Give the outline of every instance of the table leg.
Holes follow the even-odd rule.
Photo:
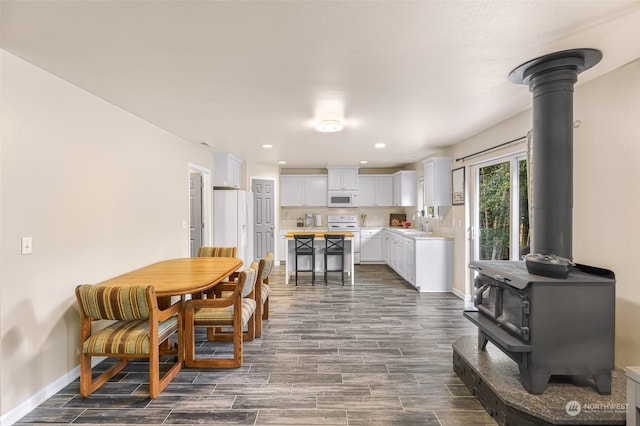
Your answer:
[[[290,239],[285,239],[286,243],[285,244],[285,283],[287,286],[289,282],[290,264],[289,247]]]
[[[355,262],[354,253],[354,249],[355,243],[352,239],[350,246],[351,246],[351,284],[353,287],[354,283],[355,272],[354,267]]]

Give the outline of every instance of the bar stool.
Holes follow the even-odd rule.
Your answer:
[[[342,277],[342,284],[344,287],[344,244],[345,238],[343,234],[335,235],[325,234],[325,239],[326,247],[324,255],[324,275],[325,285],[327,285],[327,272],[341,272]],[[340,256],[340,269],[328,269],[328,256]]]
[[[295,257],[296,287],[298,283],[298,272],[312,272],[312,285],[314,285],[315,277],[315,262],[314,239],[315,236],[312,234],[301,234],[297,235],[294,235],[295,247]],[[298,260],[300,256],[311,256],[311,269],[300,269],[299,267]]]

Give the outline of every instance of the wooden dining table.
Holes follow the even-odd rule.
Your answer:
[[[198,297],[202,292],[211,288],[224,280],[241,267],[243,263],[242,259],[227,257],[197,257],[193,258],[181,258],[166,260],[154,263],[96,284],[96,285],[115,286],[144,285],[153,285],[158,301],[158,307],[162,310],[170,307],[172,296],[182,296],[190,294]],[[167,340],[161,346],[161,350],[171,350],[174,346],[174,342]]]
[[[227,257],[195,257],[193,258],[180,258],[161,261],[143,267],[99,283],[96,285],[122,286],[147,284],[153,286],[158,299],[159,305],[167,306],[171,296],[181,296],[189,294],[198,294],[215,286],[240,268],[243,263],[242,259]]]

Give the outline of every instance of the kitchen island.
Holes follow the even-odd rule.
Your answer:
[[[354,285],[354,234],[350,232],[333,231],[331,232],[299,232],[295,231],[287,233],[284,237],[286,239],[285,284],[289,283],[290,275],[295,273],[295,248],[294,235],[314,235],[315,267],[316,274],[324,274],[324,256],[325,244],[324,235],[345,235],[345,256],[344,260],[345,271],[350,277],[351,285]],[[310,262],[309,256],[300,257],[301,268],[309,270]],[[339,259],[332,255],[328,260],[330,263],[330,269],[336,269],[339,264]]]

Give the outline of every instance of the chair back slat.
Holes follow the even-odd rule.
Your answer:
[[[240,273],[246,275],[244,283],[242,290],[242,297],[244,298],[249,296],[254,289],[256,281],[256,277],[258,269],[258,263],[254,261],[249,265],[251,266]]]
[[[260,260],[264,263],[264,264],[261,278],[263,282],[267,282],[268,284],[268,278],[270,275],[272,271],[274,258],[273,259],[273,254],[274,253],[271,252],[267,253],[266,257]]]
[[[147,296],[147,292],[153,293],[153,287],[148,285],[142,285],[118,287],[87,285],[81,285],[77,287],[76,292],[81,308],[86,316],[94,319],[117,320],[136,320],[149,318],[150,312],[149,302]]]
[[[312,234],[306,235],[294,235],[295,245],[295,250],[298,252],[302,251],[303,252],[309,252],[309,251],[313,252],[314,242],[315,236]]]
[[[326,250],[330,252],[339,252],[344,250],[344,235],[340,234],[341,235],[325,235]]]
[[[213,247],[203,246],[199,248],[197,257],[237,257],[237,247]]]

